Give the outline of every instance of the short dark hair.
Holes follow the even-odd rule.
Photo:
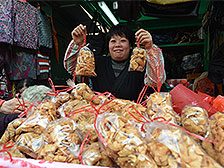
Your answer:
[[[27,78],[25,78],[18,82],[16,90],[18,91],[24,87],[25,85],[28,89],[29,86],[31,86],[35,85],[35,83],[34,79],[33,79],[29,77]]]
[[[112,26],[108,33],[107,33],[106,37],[106,41],[107,47],[109,46],[109,42],[112,36],[116,35],[123,36],[124,34],[125,38],[127,38],[128,39],[131,46],[133,47],[135,43],[135,36],[133,31],[126,25],[118,24],[119,25]]]

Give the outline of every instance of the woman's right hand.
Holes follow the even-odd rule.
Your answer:
[[[84,26],[81,24],[75,28],[74,29],[71,34],[74,41],[76,45],[80,46],[84,44],[84,40],[85,36],[87,33],[86,26]]]

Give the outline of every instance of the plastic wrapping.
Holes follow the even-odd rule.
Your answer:
[[[154,161],[146,152],[146,144],[142,139],[139,132],[138,131],[127,119],[120,115],[116,113],[105,113],[98,115],[96,122],[96,128],[101,136],[106,141],[107,145],[105,147],[106,152],[107,150],[107,155],[111,157],[120,167],[125,168],[129,168],[152,167],[157,167]]]
[[[6,143],[9,141],[13,142],[13,143],[15,142],[16,130],[25,120],[27,118],[18,118],[14,120],[8,124],[7,128],[2,136],[0,140],[0,144],[4,145]]]
[[[92,103],[96,105],[105,103],[108,100],[107,97],[103,96],[103,95],[93,98],[95,95],[91,89],[90,90],[89,86],[84,83],[80,83],[74,86],[76,87],[74,88],[71,93],[74,98],[75,99],[82,100],[86,100],[89,104],[92,99]]]
[[[40,134],[32,133],[34,132],[30,132],[28,133],[24,133],[19,136],[16,140],[17,147],[19,150],[21,152],[26,155],[36,159],[38,155],[39,151],[42,146],[42,136]]]
[[[56,108],[54,103],[50,102],[46,102],[38,105],[37,108],[34,113],[31,114],[16,130],[16,134],[19,135],[22,133],[31,132],[38,134],[41,134],[50,122],[56,119]]]
[[[166,121],[176,124],[180,124],[180,118],[177,113],[173,110],[171,96],[168,92],[159,92],[161,93],[155,92],[149,96],[149,100],[147,100],[151,103],[147,103],[149,109],[155,113],[155,115],[151,118],[154,119],[159,117],[163,117]]]
[[[86,46],[81,48],[78,54],[76,67],[75,69],[76,75],[85,76],[96,76],[95,69],[95,61],[93,52],[87,47]]]
[[[138,71],[142,72],[144,70],[146,61],[146,53],[145,49],[136,47],[136,48],[133,49],[133,52],[131,56],[130,64],[128,72],[129,71]]]
[[[166,77],[164,65],[164,60],[161,49],[160,49],[155,45],[153,45],[153,46],[149,51],[146,56],[146,74],[144,82],[146,84],[149,86],[153,87],[157,87],[158,92],[160,92],[161,86],[165,81]]]
[[[10,157],[8,153],[9,152],[12,157],[25,158],[25,154],[24,156],[19,150],[16,144],[13,145],[13,146],[5,150],[9,151],[7,152],[2,152],[1,151],[0,156]],[[0,147],[0,150],[4,148],[4,147],[2,144]]]
[[[60,107],[60,106],[71,99],[72,99],[72,97],[69,93],[65,92],[59,92],[61,93],[57,94],[57,96],[52,98],[51,101],[52,102],[56,105],[56,108]]]
[[[182,110],[181,117],[181,121],[182,127],[189,131],[193,133],[201,136],[206,138],[207,135],[209,131],[209,124],[208,115],[206,110],[198,106],[194,105],[188,105],[190,106],[185,106]],[[191,137],[195,140],[199,142],[201,140],[197,139],[199,138]]]
[[[77,127],[76,123],[72,120],[68,118],[61,118],[50,123],[46,129],[43,134],[43,145],[39,153],[38,158],[39,159],[41,159],[49,161],[54,161],[63,162],[74,163],[79,164],[80,163],[78,158],[79,148],[82,142],[82,140],[77,129]]]
[[[32,103],[36,105],[38,101],[43,101],[47,99],[51,99],[53,97],[47,94],[44,93],[51,93],[49,92],[53,90],[43,85],[33,85],[35,86],[31,86],[24,90],[21,95],[25,101],[31,102]]]
[[[210,129],[210,133],[208,134],[208,138],[213,140],[216,142],[213,144],[209,142],[205,141],[202,142],[202,146],[207,153],[216,160],[223,166],[224,166],[224,147],[223,149],[224,143],[224,113],[218,112],[211,116],[211,120],[209,120]]]
[[[86,165],[99,166],[110,167],[114,167],[114,164],[110,158],[106,155],[105,151],[98,142],[95,142],[91,144],[86,146],[82,152],[82,159],[84,164]]]
[[[209,167],[222,168],[216,161],[206,154],[196,142],[181,129],[172,125],[168,125],[168,123],[163,123],[158,121],[154,121],[147,124],[144,127],[147,133],[147,137],[145,139],[147,142],[147,149],[152,157],[155,161],[158,166],[163,167],[170,167],[174,168],[185,167],[200,168]]]

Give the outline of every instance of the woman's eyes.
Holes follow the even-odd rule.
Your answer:
[[[119,41],[125,43],[123,42],[127,42],[127,39],[120,39]],[[110,40],[111,43],[116,43],[118,41],[116,40]]]

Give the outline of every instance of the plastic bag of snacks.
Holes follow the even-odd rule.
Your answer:
[[[85,46],[81,48],[78,54],[76,67],[75,70],[76,75],[85,76],[96,76],[95,69],[95,61],[93,52],[86,46]]]
[[[201,136],[207,138],[206,135],[208,134],[209,130],[209,123],[207,111],[205,109],[195,105],[187,105],[189,106],[185,106],[182,110],[181,117],[181,121],[182,127],[189,131],[193,133]],[[200,142],[200,139],[197,138],[192,136],[192,138],[198,142]]]
[[[68,101],[72,99],[72,95],[68,94],[70,93],[64,92],[59,92],[56,96],[51,99],[51,103],[52,102],[55,104],[56,108],[60,107],[61,105]]]
[[[146,129],[147,135],[145,139],[147,143],[147,149],[154,160],[159,167],[170,167],[174,168],[185,167],[199,168],[210,167],[221,168],[221,166],[213,159],[205,153],[197,143],[180,128],[169,124],[170,123],[163,123],[159,121],[153,121],[153,122],[146,124],[144,128]]]
[[[106,151],[103,149],[102,144],[99,143],[99,142],[95,142],[85,146],[82,152],[81,157],[82,155],[82,160],[85,165],[99,166],[108,167],[114,167],[114,164],[112,160],[106,155]]]
[[[32,158],[36,158],[40,148],[41,148],[41,136],[45,129],[51,121],[53,121],[57,119],[56,112],[56,108],[54,103],[50,102],[46,102],[38,105],[34,112],[31,114],[29,116],[16,130],[15,142],[18,146],[18,148],[21,152],[26,154],[32,157]]]
[[[130,62],[129,71],[141,71],[141,73],[144,69],[146,61],[146,53],[145,49],[137,47],[135,48],[134,48],[132,53]]]
[[[26,119],[27,118],[18,118],[14,120],[8,124],[7,128],[2,136],[0,140],[0,144],[4,145],[6,143],[9,141],[13,142],[13,143],[15,142],[16,130]]]
[[[178,114],[173,110],[171,96],[168,92],[155,92],[155,93],[149,95],[147,106],[148,106],[148,110],[152,111],[156,114],[151,118],[154,119],[159,117],[163,117],[166,121],[171,122],[175,124],[180,124],[180,118]]]
[[[104,113],[97,116],[96,124],[96,128],[100,135],[102,136],[101,139],[105,146],[105,150],[107,151],[107,155],[113,159],[116,164],[123,168],[132,168],[153,167],[151,168],[157,167],[153,159],[148,155],[146,151],[147,147],[145,142],[142,139],[139,132],[138,131],[127,119],[119,114],[115,113]]]
[[[80,163],[78,158],[79,148],[82,142],[82,140],[77,127],[76,123],[72,120],[68,118],[61,118],[50,123],[46,129],[43,134],[43,145],[39,153],[38,158],[39,159],[50,161],[65,162],[78,164]]]
[[[210,131],[208,135],[208,138],[213,140],[216,142],[213,144],[209,142],[205,141],[202,142],[202,146],[207,153],[216,160],[223,166],[224,166],[224,147],[223,149],[224,143],[224,113],[218,112],[214,114],[210,117],[209,123],[210,127]]]

